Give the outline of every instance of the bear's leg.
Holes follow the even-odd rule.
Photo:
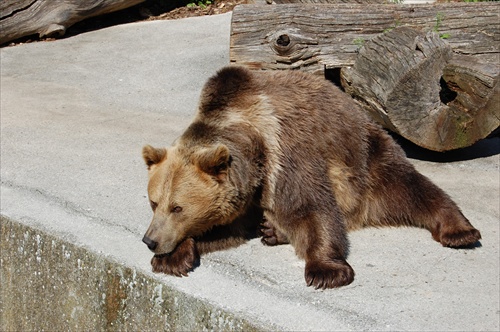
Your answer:
[[[458,207],[446,193],[415,169],[409,163],[405,165],[398,165],[398,172],[394,172],[395,166],[386,171],[385,179],[386,183],[377,187],[378,189],[372,197],[376,197],[372,202],[368,210],[370,217],[369,225],[377,226],[412,226],[426,228],[432,233],[433,238],[444,246],[453,248],[472,247],[476,245],[481,238],[480,232],[474,228]]]
[[[255,238],[258,234],[258,226],[263,217],[262,209],[260,207],[252,205],[248,209],[243,215],[237,218],[230,224],[220,226],[216,226],[206,233],[201,236],[195,238],[198,252],[202,255],[206,253],[223,250],[236,247],[246,242],[250,239]]]
[[[370,128],[370,155],[368,161],[370,192],[361,200],[366,208],[362,209],[365,220],[358,220],[362,225],[381,226],[413,226],[427,228],[432,234],[433,238],[444,246],[451,247],[474,247],[481,238],[480,232],[472,226],[449,196],[426,177],[418,172],[406,158],[403,151],[386,132],[377,126]],[[354,221],[350,228],[355,228],[356,224]]]
[[[354,280],[354,272],[352,268],[345,260],[348,248],[348,243],[346,231],[338,213],[334,214],[320,213],[310,213],[304,217],[293,221],[293,232],[287,235],[295,249],[298,256],[304,258],[306,262],[305,271],[305,279],[308,286],[313,286],[317,289],[333,288],[348,285]]]
[[[306,260],[305,275],[307,286],[313,286],[317,289],[321,289],[334,288],[349,285],[354,279],[355,272],[350,265],[343,259],[333,259],[326,261],[316,259],[314,260]]]
[[[261,242],[266,245],[271,246],[290,243],[285,234],[276,229],[272,223],[270,222],[268,218],[264,216],[261,224],[260,225],[260,234],[262,235]]]
[[[196,243],[197,249],[201,255],[212,252],[224,250],[236,247],[248,241],[252,236],[243,229],[238,228],[233,225],[225,225],[223,226],[217,226],[213,228],[208,232],[201,236],[196,238]],[[255,229],[254,238],[258,230]]]
[[[444,206],[435,213],[434,220],[428,227],[432,234],[433,238],[444,246],[454,248],[463,248],[476,246],[481,237],[479,230],[475,229],[456,206],[448,204],[452,206]]]
[[[207,253],[226,249],[236,247],[246,242],[248,239],[253,238],[257,235],[257,226],[262,217],[262,212],[260,208],[250,207],[248,211],[242,216],[238,218],[231,224],[221,226],[217,226],[201,236],[193,238],[189,237],[178,244],[174,251],[168,254],[154,256],[151,261],[153,272],[163,273],[180,277],[186,276],[200,264],[200,256]]]
[[[412,186],[412,195],[416,199],[420,198],[421,202],[413,207],[411,214],[416,225],[428,229],[432,234],[433,238],[444,246],[454,248],[472,247],[476,246],[481,237],[479,230],[475,229],[448,195],[429,180],[415,170],[415,181]]]

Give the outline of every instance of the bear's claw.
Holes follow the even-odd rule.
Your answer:
[[[350,265],[344,260],[333,260],[335,261],[323,262],[310,262],[306,263],[305,276],[307,286],[313,286],[317,289],[335,288],[350,284],[354,279],[355,272]]]
[[[474,228],[463,230],[455,230],[441,233],[439,241],[443,246],[453,248],[470,248],[478,246],[478,243],[481,238],[481,234],[478,230]]]
[[[152,258],[151,263],[153,272],[160,273],[164,273],[169,275],[173,275],[178,277],[187,276],[189,272],[199,265],[199,256],[194,239],[188,238],[179,244],[174,251],[168,254],[160,255],[156,255]]]

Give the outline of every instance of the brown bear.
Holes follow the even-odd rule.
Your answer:
[[[231,66],[222,69],[206,83],[202,91],[197,115],[185,132],[168,149],[145,146],[142,154],[149,169],[148,193],[154,216],[143,240],[155,254],[152,260],[153,271],[180,276],[185,275],[199,263],[199,255],[240,245],[250,237],[249,232],[260,225],[263,243],[269,245],[291,243],[299,257],[305,260],[305,277],[307,285],[319,288],[329,288],[347,285],[353,281],[354,271],[346,261],[348,246],[347,231],[367,226],[414,226],[428,229],[435,240],[448,247],[474,247],[481,238],[480,232],[471,225],[448,195],[417,171],[407,159],[404,152],[386,132],[363,113],[353,100],[329,81],[303,72],[293,71],[264,72]]]

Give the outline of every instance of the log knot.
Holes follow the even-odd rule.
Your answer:
[[[318,41],[316,37],[306,35],[297,29],[289,28],[291,29],[282,30],[269,34],[266,38],[266,42],[268,43],[274,54],[275,64],[274,69],[294,69],[317,63],[319,58],[315,57],[320,53],[320,49],[318,46]]]
[[[286,34],[284,34],[277,37],[276,43],[278,48],[281,47],[285,47],[289,45],[290,43],[290,37]]]

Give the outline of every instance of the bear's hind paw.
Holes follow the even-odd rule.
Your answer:
[[[465,229],[453,230],[445,232],[441,232],[439,241],[443,246],[453,248],[473,248],[478,246],[481,238],[481,235],[478,229],[472,228]]]
[[[335,288],[350,284],[354,279],[355,272],[350,265],[344,260],[333,260],[335,261],[323,262],[310,262],[306,263],[305,272],[305,277],[307,286],[313,286],[317,289]]]

